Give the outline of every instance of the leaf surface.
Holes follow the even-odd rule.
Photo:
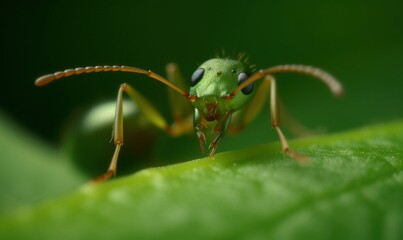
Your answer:
[[[306,166],[301,166],[294,160],[281,153],[279,143],[272,143],[237,151],[218,153],[213,159],[205,158],[159,168],[146,169],[127,177],[119,178],[97,185],[84,185],[75,191],[62,197],[50,199],[40,204],[35,204],[9,212],[0,219],[0,238],[27,239],[33,236],[38,239],[403,239],[403,120],[391,123],[326,136],[314,137],[290,142],[291,146],[299,152],[310,157],[310,163]]]

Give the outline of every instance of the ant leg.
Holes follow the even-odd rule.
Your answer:
[[[279,104],[279,108],[281,109],[281,113],[282,123],[292,134],[298,138],[316,135],[323,133],[324,132],[319,129],[312,129],[306,126],[297,119],[289,112],[287,110],[282,103],[281,100],[278,100]]]
[[[226,133],[231,121],[232,115],[232,113],[228,112],[223,118],[218,121],[214,129],[214,131],[218,133],[218,134],[214,139],[209,146],[209,148],[213,148],[212,149],[209,155],[210,158],[214,155],[220,141],[224,136]]]
[[[125,83],[120,86],[118,93],[117,99],[115,116],[113,133],[113,137],[114,143],[116,147],[109,166],[108,171],[104,174],[93,180],[93,182],[100,182],[108,179],[112,177],[116,174],[116,166],[120,149],[123,144],[123,92],[126,92],[136,104],[139,109],[150,122],[155,126],[163,130],[168,134],[174,136],[180,135],[182,133],[168,125],[165,119],[153,106],[150,102],[146,99],[136,90],[128,84]]]
[[[254,120],[261,111],[268,95],[270,87],[270,81],[265,78],[259,86],[256,94],[253,98],[248,104],[245,108],[234,114],[233,124],[230,125],[229,130],[230,133],[237,133],[243,130],[248,124]]]
[[[277,132],[281,142],[282,148],[284,153],[294,158],[300,162],[302,164],[306,163],[307,159],[307,157],[302,156],[295,152],[291,150],[287,141],[285,137],[280,128],[280,118],[279,109],[276,86],[276,82],[273,76],[267,74],[266,79],[270,81],[271,85],[270,104],[272,126]]]
[[[272,75],[267,75],[263,80],[258,89],[256,94],[252,100],[248,104],[245,108],[236,113],[233,118],[232,123],[229,128],[229,133],[238,133],[244,129],[248,124],[254,120],[261,111],[265,102],[268,96],[271,82]],[[282,110],[280,115],[284,117],[283,118],[282,123],[296,136],[300,137],[313,135],[317,133],[317,131],[313,131],[306,127],[285,110],[284,106],[281,102],[277,95],[278,108]]]
[[[229,126],[231,121],[232,113],[228,112],[225,116],[216,123],[214,130],[217,134],[214,139],[210,144],[208,148],[212,148],[212,149],[209,155],[210,158],[214,155],[220,141],[224,136]],[[199,110],[195,108],[194,111],[194,130],[197,135],[202,153],[204,153],[204,146],[206,143],[206,138],[202,130],[207,127],[206,126],[206,119],[202,116],[204,115],[200,114]]]
[[[190,103],[187,99],[184,99],[182,95],[179,95],[176,91],[171,88],[167,88],[169,100],[170,105],[173,118],[175,122],[180,122],[192,115],[193,109]],[[166,66],[167,78],[168,81],[182,89],[189,89],[189,85],[184,79],[177,64],[173,63],[170,63]]]
[[[115,118],[113,128],[113,139],[115,146],[115,150],[113,155],[108,169],[106,173],[92,180],[92,182],[96,183],[101,182],[115,176],[116,172],[116,168],[119,154],[121,146],[123,145],[123,102],[122,97],[124,89],[124,83],[119,89],[117,98],[115,114]]]
[[[196,107],[194,110],[193,119],[193,125],[194,131],[196,134],[198,138],[200,146],[201,152],[204,153],[204,146],[206,143],[206,138],[203,132],[203,129],[206,128],[206,121],[203,116]]]

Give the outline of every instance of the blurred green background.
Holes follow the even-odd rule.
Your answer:
[[[180,65],[183,73],[188,79],[200,63],[214,56],[215,52],[224,49],[230,53],[245,52],[253,63],[262,68],[278,64],[297,63],[313,65],[327,70],[339,78],[345,86],[345,96],[338,100],[333,98],[325,87],[316,80],[303,76],[283,74],[277,76],[280,94],[289,112],[309,127],[333,132],[403,117],[403,106],[402,81],[399,73],[403,65],[403,2],[398,0],[373,1],[353,0],[325,1],[314,0],[298,1],[123,1],[44,1],[33,1],[6,1],[2,3],[2,82],[0,90],[0,111],[27,130],[54,145],[58,145],[70,122],[85,109],[99,102],[115,99],[119,83],[128,82],[137,88],[168,117],[169,112],[166,100],[166,88],[159,83],[142,76],[120,73],[109,73],[82,75],[56,82],[43,88],[34,87],[34,80],[40,75],[79,66],[115,64],[133,66],[150,69],[164,76],[166,63],[174,61]],[[224,151],[276,140],[277,137],[268,124],[268,109],[238,138],[225,137],[218,151]],[[189,155],[200,156],[197,140],[193,135]]]
[[[294,63],[313,65],[324,69],[338,77],[345,87],[345,96],[339,99],[334,98],[326,87],[318,81],[305,76],[286,74],[277,75],[279,92],[288,112],[310,128],[324,132],[335,132],[403,118],[403,82],[400,73],[403,67],[403,0],[349,0],[327,1],[313,0],[233,1],[93,1],[78,0],[60,1],[41,0],[31,1],[6,1],[1,2],[1,44],[0,131],[0,213],[10,212],[16,207],[27,206],[71,192],[93,177],[105,171],[113,149],[110,139],[111,124],[99,135],[90,140],[75,136],[81,130],[74,127],[84,112],[98,103],[115,100],[119,85],[126,81],[143,93],[169,119],[165,86],[142,76],[124,73],[102,73],[77,76],[61,80],[42,88],[34,87],[34,80],[41,75],[79,66],[98,65],[127,65],[150,69],[165,76],[165,65],[170,62],[177,62],[187,80],[199,65],[223,49],[230,53],[245,52],[259,69],[275,65]],[[154,155],[137,168],[166,164],[172,159],[183,161],[202,157],[195,135],[173,140],[157,131]],[[216,152],[227,151],[279,140],[269,123],[269,112],[267,108],[239,137],[225,137]],[[65,149],[78,139],[86,152],[78,152],[83,168],[92,169],[90,165],[84,166],[92,156],[99,168],[84,175],[69,165],[68,157],[58,149]],[[122,164],[136,162],[130,155],[119,162],[118,173],[134,173]],[[126,131],[126,141],[123,154],[131,149],[130,132]]]

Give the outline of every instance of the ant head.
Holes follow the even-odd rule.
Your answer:
[[[254,91],[254,83],[250,84],[243,88],[239,94],[229,100],[227,96],[231,93],[241,84],[248,79],[252,71],[250,67],[243,61],[223,58],[214,58],[203,63],[193,74],[190,81],[191,88],[189,94],[196,97],[200,100],[194,102],[193,105],[197,108],[202,111],[213,104],[215,105],[219,114],[223,114],[229,111],[235,112],[243,107],[253,95]]]

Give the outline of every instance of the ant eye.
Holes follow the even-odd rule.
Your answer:
[[[241,72],[238,76],[238,86],[242,84],[244,82],[249,78],[249,75],[243,72]],[[254,87],[254,83],[252,83],[248,85],[241,90],[245,95],[248,95],[253,91]]]
[[[196,85],[202,78],[204,74],[204,71],[206,71],[202,68],[198,68],[193,74],[191,78],[191,80],[190,84],[192,87]]]

